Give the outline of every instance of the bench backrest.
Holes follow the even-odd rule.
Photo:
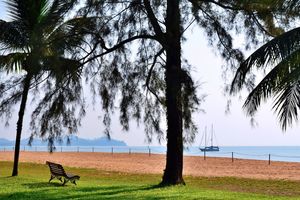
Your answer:
[[[54,163],[47,161],[46,163],[49,167],[52,174],[57,175],[65,176],[64,175],[66,174],[64,168],[63,169],[62,165],[55,163]]]

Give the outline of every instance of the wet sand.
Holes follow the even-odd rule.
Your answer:
[[[58,152],[51,154],[47,152],[20,152],[20,162],[30,162],[43,164],[47,161],[50,161],[60,163],[65,166],[75,167],[92,168],[107,171],[113,171],[129,173],[148,174],[162,174],[165,166],[165,155],[151,154],[151,157],[147,154],[139,154],[117,153],[113,154],[109,153],[82,153],[72,152],[62,153]],[[184,156],[184,175],[203,177],[225,177],[223,176],[265,179],[275,179],[296,180],[300,180],[300,163],[286,162],[271,162],[271,165],[268,165],[268,161],[264,161],[240,159],[234,159],[234,163],[230,158],[215,158],[207,157],[205,161],[203,157],[193,156]],[[13,161],[13,152],[0,152],[0,161]]]

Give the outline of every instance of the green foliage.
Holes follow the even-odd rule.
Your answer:
[[[12,22],[0,21],[0,28],[6,31],[0,32],[0,40],[3,53],[0,58],[1,69],[7,72],[15,71],[24,72],[33,76],[31,81],[33,94],[38,94],[41,89],[45,92],[32,115],[31,125],[33,136],[38,135],[50,141],[60,137],[60,133],[75,133],[80,124],[80,120],[84,113],[84,103],[81,93],[81,78],[83,74],[90,84],[94,94],[101,97],[102,107],[105,112],[103,122],[106,127],[105,133],[109,136],[111,122],[110,117],[117,106],[120,112],[120,122],[125,131],[129,129],[129,119],[135,119],[138,123],[143,120],[147,137],[150,142],[154,133],[160,141],[164,136],[164,131],[161,124],[166,113],[166,93],[165,72],[166,64],[167,25],[165,21],[167,6],[166,1],[143,1],[139,0],[129,1],[85,1],[86,5],[80,9],[79,17],[66,20],[66,16],[76,4],[75,0],[64,1],[56,0],[52,2],[44,0],[31,2],[14,0],[8,3]],[[181,20],[180,24],[182,42],[186,41],[185,34],[186,30],[195,22],[206,32],[208,41],[228,63],[228,67],[233,67],[244,60],[243,52],[233,47],[233,32],[245,32],[247,40],[246,48],[258,43],[257,34],[277,35],[282,29],[274,25],[274,17],[283,16],[276,13],[284,8],[289,11],[291,17],[298,6],[297,2],[279,0],[272,4],[268,1],[212,1],[185,0],[180,3]],[[192,114],[198,110],[205,96],[199,96],[196,91],[199,86],[192,80],[190,73],[190,65],[182,58],[182,68],[178,75],[182,86],[181,100],[185,143],[192,142],[197,129],[192,119]],[[6,82],[1,89],[5,93],[0,112],[7,117],[11,116],[12,106],[19,101],[22,93],[21,81],[11,79],[10,83]],[[19,83],[15,87],[11,87],[15,82]]]
[[[134,119],[139,123],[142,118],[145,125],[145,131],[150,141],[156,132],[160,141],[164,136],[164,131],[161,127],[162,117],[166,115],[166,65],[167,44],[172,40],[172,35],[167,35],[168,25],[166,19],[168,7],[167,1],[150,1],[146,0],[122,1],[93,1],[87,0],[85,6],[80,10],[80,14],[101,18],[94,30],[90,42],[94,48],[90,55],[85,59],[85,63],[89,63],[85,70],[87,77],[91,84],[93,93],[101,96],[102,106],[106,113],[102,120],[107,128],[105,133],[109,135],[110,131],[109,127],[111,123],[110,118],[116,107],[120,110],[120,121],[125,131],[129,129],[129,119]],[[181,42],[186,41],[185,34],[186,30],[196,22],[206,33],[208,41],[227,62],[229,68],[233,68],[244,60],[243,52],[233,46],[233,34],[244,32],[247,43],[245,49],[259,43],[257,35],[278,35],[283,29],[275,23],[274,19],[283,16],[278,14],[283,5],[287,7],[282,1],[275,2],[265,1],[216,1],[182,0],[180,4],[180,14]],[[184,141],[188,143],[193,141],[197,129],[192,119],[192,114],[198,110],[204,96],[197,95],[198,86],[190,76],[190,64],[181,57],[182,65],[175,77],[180,77],[181,89],[182,114],[184,133]]]
[[[115,172],[106,172],[93,169],[73,168],[66,168],[66,170],[81,175],[81,180],[79,180],[77,186],[70,184],[62,187],[60,182],[56,180],[48,184],[49,174],[48,166],[39,164],[21,163],[20,177],[6,177],[9,173],[12,163],[10,162],[1,162],[0,179],[0,198],[3,199],[67,199],[158,199],[209,199],[213,200],[218,199],[222,200],[233,199],[283,199],[300,199],[299,182],[286,181],[282,180],[258,180],[250,179],[228,178],[223,177],[215,178],[185,177],[187,186],[174,186],[161,188],[156,185],[160,178],[160,175],[136,174],[130,174]]]
[[[5,117],[8,123],[11,116],[12,110],[15,104],[21,100],[21,96],[28,92],[23,87],[26,77],[30,83],[29,91],[32,96],[29,98],[36,102],[36,106],[32,114],[31,128],[32,130],[32,137],[39,136],[49,141],[49,150],[52,151],[54,139],[59,139],[62,133],[76,133],[80,120],[84,115],[84,101],[81,95],[82,89],[81,77],[82,65],[79,55],[84,55],[81,46],[85,43],[85,39],[88,34],[87,30],[94,26],[96,19],[84,17],[75,17],[67,20],[67,15],[72,11],[77,2],[76,0],[58,0],[50,1],[46,0],[30,1],[13,0],[7,2],[10,21],[6,21],[0,20],[0,67],[1,73],[9,73],[8,78],[1,79],[0,98],[0,116]]]
[[[7,118],[11,117],[12,106],[19,102],[22,94],[22,85],[26,76],[30,77],[32,97],[37,102],[31,120],[32,137],[40,136],[49,141],[50,150],[52,150],[53,141],[60,138],[62,133],[72,134],[76,132],[85,113],[85,103],[82,96],[82,86],[81,79],[84,75],[90,85],[93,93],[101,97],[102,107],[105,112],[103,122],[106,127],[105,133],[109,136],[110,131],[111,117],[117,107],[120,112],[120,122],[125,130],[129,130],[129,119],[135,119],[138,123],[143,121],[145,125],[145,132],[149,140],[157,133],[158,141],[165,137],[161,119],[167,115],[166,110],[166,57],[168,45],[172,43],[172,35],[168,30],[167,19],[168,1],[135,0],[131,1],[97,1],[87,0],[76,17],[67,20],[67,16],[72,10],[76,4],[77,0],[31,1],[12,0],[8,2],[12,22],[0,21],[0,42],[1,49],[0,64],[1,70],[8,72],[21,72],[20,77],[11,79],[0,83],[0,115]],[[186,41],[185,32],[195,22],[205,31],[209,43],[227,62],[228,68],[234,68],[238,64],[244,61],[244,56],[241,50],[234,47],[233,42],[233,34],[245,32],[246,44],[246,49],[258,43],[258,36],[267,35],[267,40],[272,36],[282,33],[283,29],[281,25],[286,24],[290,17],[294,18],[299,5],[297,1],[271,1],[267,0],[261,1],[219,1],[181,0],[180,5],[180,18],[179,22],[181,42]],[[191,65],[181,57],[182,64],[174,77],[178,78],[181,85],[180,96],[180,109],[183,122],[184,136],[184,142],[188,143],[193,141],[197,128],[192,119],[192,114],[198,111],[204,96],[197,95],[198,84],[193,81],[190,72]],[[286,11],[287,15],[283,15],[282,11]],[[41,94],[41,90],[46,94]]]
[[[282,129],[285,131],[288,125],[292,125],[293,121],[297,121],[298,117],[298,111],[300,103],[299,86],[299,79],[300,73],[299,69],[300,59],[300,47],[299,43],[300,35],[299,28],[295,28],[273,39],[258,49],[248,58],[242,63],[237,71],[231,87],[231,93],[236,93],[244,87],[242,86],[247,86],[251,91],[246,100],[244,106],[249,116],[254,116],[262,101],[264,101],[271,97],[275,97],[275,102],[273,107],[278,114]],[[258,68],[256,69],[267,71],[267,73],[263,79],[255,86],[255,80],[251,77],[253,69]]]

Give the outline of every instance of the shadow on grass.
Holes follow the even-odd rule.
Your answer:
[[[22,185],[31,189],[33,189],[46,188],[55,186],[56,187],[63,187],[62,183],[56,182],[37,182],[33,183],[26,183],[22,184]],[[66,184],[65,186],[67,186]]]
[[[79,185],[77,186],[69,185],[63,186],[59,183],[36,182],[34,183],[23,183],[22,186],[28,189],[23,192],[15,192],[8,194],[0,194],[0,199],[20,199],[24,200],[41,199],[47,200],[54,199],[52,200],[71,199],[84,199],[91,200],[102,199],[107,200],[120,199],[124,200],[139,199],[147,199],[151,200],[166,199],[179,199],[179,194],[161,190],[161,186],[157,185],[143,186],[132,186],[120,185],[110,186],[84,187]]]
[[[128,188],[120,187],[92,187],[90,188],[79,188],[73,189],[69,191],[63,190],[58,190],[55,188],[56,192],[53,192],[53,188],[44,189],[36,191],[33,190],[24,192],[17,192],[9,194],[0,195],[0,199],[22,199],[26,200],[33,199],[42,199],[47,200],[54,199],[52,200],[71,199],[86,199],[91,200],[102,199],[106,200],[119,199],[129,200],[134,199],[148,199],[152,200],[161,199],[165,199],[160,197],[155,197],[151,195],[145,195],[141,194],[141,196],[134,193],[138,190]]]
[[[46,188],[55,186],[56,187],[67,187],[71,186],[76,187],[78,187],[72,184],[61,185],[64,183],[60,182],[36,182],[32,183],[28,183],[20,184],[28,188],[33,189]],[[139,186],[135,187],[140,189],[135,189],[138,190],[142,191],[145,190],[150,190],[166,188],[170,187],[172,186],[163,186],[159,184],[154,184],[156,185],[144,186]],[[117,186],[113,187],[109,187],[114,189],[119,188],[124,188],[124,186]],[[86,187],[89,191],[94,190],[94,188]],[[89,188],[91,189],[88,189]]]
[[[14,176],[3,176],[5,177],[0,177],[0,179],[5,179],[14,178]]]

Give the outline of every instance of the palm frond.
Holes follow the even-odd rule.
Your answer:
[[[67,21],[58,26],[48,37],[47,40],[50,48],[55,49],[59,52],[60,49],[66,51],[66,50],[70,50],[70,51],[77,47],[81,45],[87,35],[90,34],[92,28],[96,26],[96,24],[97,18],[77,17],[79,18],[74,18]]]
[[[24,9],[19,9],[22,8],[22,5],[19,4],[22,3],[22,0],[10,0],[12,1],[8,1],[4,2],[8,5],[7,6],[10,18],[15,21],[17,20],[21,20],[22,18],[23,13]],[[25,2],[24,0],[23,3]]]
[[[230,93],[236,93],[242,88],[245,83],[246,76],[254,67],[261,68],[271,65],[271,66],[276,64],[287,58],[291,54],[296,51],[300,49],[300,27],[299,27],[285,33],[273,39],[261,47],[257,50],[251,55],[241,64],[236,73],[233,81],[231,87]]]
[[[42,22],[41,22],[44,26],[49,27],[51,28],[49,29],[54,29],[57,25],[61,24],[66,17],[65,15],[75,6],[78,1],[76,0],[54,0],[49,8],[45,14]],[[50,25],[52,26],[49,26]]]
[[[3,69],[8,72],[20,72],[23,68],[23,63],[26,59],[27,58],[27,54],[25,53],[21,53],[17,52],[19,53],[12,53],[5,55],[0,55],[0,69]]]
[[[20,23],[20,21],[7,22],[2,20],[0,20],[0,31],[1,29],[0,36],[0,44],[3,46],[14,49],[21,49],[27,46],[28,44],[28,36],[26,32],[24,32],[24,24]]]
[[[299,65],[300,61],[300,50],[294,52],[288,56],[281,62],[270,71],[263,79],[251,92],[248,96],[243,107],[246,111],[248,115],[253,116],[257,110],[262,101],[272,96],[278,96],[275,104],[273,107],[280,117],[279,116],[279,120],[283,129],[285,130],[287,125],[291,123],[297,114],[297,110],[294,109],[300,104],[295,103],[300,97],[300,93],[296,91],[299,87],[300,67]]]
[[[293,121],[297,121],[298,119],[298,111],[300,104],[300,82],[298,81],[296,82],[288,85],[283,89],[281,93],[279,93],[276,99],[276,101],[273,107],[278,114],[280,123],[283,130],[286,130],[287,126],[292,124]]]
[[[6,1],[7,6],[10,14],[9,14],[12,20],[15,21],[22,21],[25,25],[28,30],[32,30],[39,22],[40,21],[42,16],[46,13],[50,4],[50,0],[38,0],[40,1],[32,0],[25,0],[27,1],[21,0],[9,0],[11,1]]]

